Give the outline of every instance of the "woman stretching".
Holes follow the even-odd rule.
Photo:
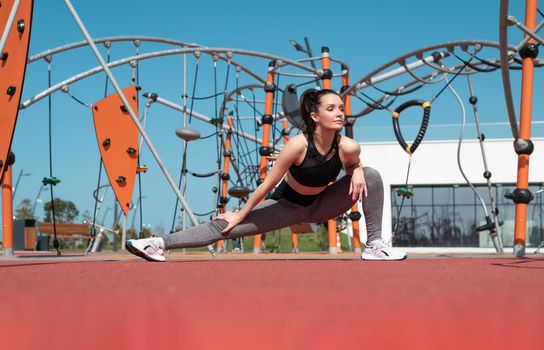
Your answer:
[[[381,239],[381,231],[383,204],[383,187],[380,175],[376,170],[368,167],[363,168],[359,158],[360,146],[353,139],[339,135],[344,123],[344,106],[340,95],[332,90],[320,90],[310,89],[303,93],[300,100],[300,109],[305,127],[304,133],[295,136],[285,145],[270,172],[249,198],[247,202],[239,212],[227,212],[219,215],[210,222],[196,226],[161,237],[153,237],[127,241],[126,247],[128,251],[149,261],[165,261],[164,251],[179,248],[199,247],[209,245],[219,240],[230,239],[272,231],[299,223],[323,222],[341,215],[350,209],[357,200],[361,200],[366,221],[368,237],[362,256],[364,260],[401,260],[407,258],[406,254],[390,247]],[[343,166],[347,174],[329,186],[335,180]],[[269,199],[262,201],[267,194],[282,180]]]

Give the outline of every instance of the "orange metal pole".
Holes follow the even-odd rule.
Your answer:
[[[289,140],[289,136],[288,132],[289,124],[287,119],[284,119],[282,125],[282,130],[284,137],[284,146]],[[292,251],[294,252],[298,252],[298,238],[297,234],[292,232],[291,235],[292,247]]]
[[[268,163],[268,157],[271,153],[270,142],[270,135],[271,125],[273,121],[273,107],[275,92],[274,80],[275,74],[274,70],[276,63],[275,61],[270,61],[267,76],[267,82],[265,85],[265,105],[264,114],[262,118],[262,122],[263,126],[262,130],[262,143],[259,151],[260,153],[259,182],[258,180],[259,185],[263,182],[267,175]],[[262,235],[258,234],[254,236],[253,249],[255,253],[261,253],[261,243]]]
[[[12,166],[6,166],[6,170],[4,174],[4,177],[2,185],[2,203],[3,243],[3,256],[13,256],[14,252],[13,247],[13,213],[12,190]]]
[[[532,102],[533,96],[534,62],[534,56],[523,54],[523,49],[519,51],[522,56],[522,82],[519,138],[523,140],[530,140],[531,130]],[[528,201],[521,201],[515,200],[516,204],[515,215],[514,244],[514,253],[517,257],[525,255],[526,232]],[[517,191],[528,193],[529,171],[529,154],[522,154],[518,153],[517,186]],[[525,24],[530,30],[534,30],[536,26],[537,0],[526,0],[526,15]],[[533,44],[535,40],[531,39],[527,45]]]
[[[221,191],[220,206],[219,210],[221,214],[226,212],[226,205],[228,198],[228,182],[230,178],[229,171],[231,157],[231,153],[232,149],[231,144],[233,121],[231,117],[228,117],[227,122],[229,129],[227,132],[225,143],[225,149],[223,161],[222,182]],[[223,248],[223,241],[221,240],[216,243],[217,251],[221,252]],[[225,249],[226,252],[226,246]]]
[[[354,251],[357,253],[361,253],[360,230],[359,222],[360,214],[358,210],[358,205],[356,202],[351,209],[350,219],[352,222],[353,239]],[[352,112],[351,107],[351,94],[344,95],[344,110],[346,115],[351,115]],[[347,69],[343,69],[342,79],[342,83],[343,89],[349,88],[349,72]],[[351,128],[349,133],[347,129],[348,127],[346,123],[346,136],[353,138],[353,133]]]
[[[321,59],[322,69],[324,73],[322,80],[323,89],[331,89],[331,83],[332,73],[330,69],[330,62],[329,47],[322,47],[322,54]],[[337,253],[337,242],[336,219],[332,218],[327,221],[328,230],[329,252],[334,254]]]

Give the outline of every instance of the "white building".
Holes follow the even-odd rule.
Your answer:
[[[408,183],[415,196],[404,200],[395,241],[396,246],[413,247],[418,250],[487,251],[494,251],[487,232],[477,232],[475,227],[485,223],[484,208],[462,176],[457,163],[458,141],[424,141],[413,154]],[[361,143],[362,150],[361,157],[363,164],[377,169],[382,174],[385,194],[383,225],[383,237],[387,240],[391,239],[391,233],[397,220],[397,211],[402,198],[396,195],[396,189],[405,186],[409,157],[396,142],[377,142],[375,143]],[[514,191],[517,177],[517,156],[513,148],[513,140],[495,139],[485,140],[484,145],[488,168],[491,173],[492,193],[499,209],[499,219],[505,221],[501,228],[506,253],[512,251],[514,224],[514,203],[504,198],[504,193]],[[484,163],[478,139],[462,142],[460,156],[461,164],[468,179],[473,183],[487,205],[487,210],[492,218],[488,189],[484,174]],[[544,200],[543,195],[537,194],[529,206],[526,244],[528,253],[544,239],[543,216]],[[535,149],[530,158],[530,169],[529,174],[530,190],[534,192],[544,187],[544,138],[533,139]],[[361,232],[361,240],[365,240],[366,232]],[[420,247],[433,247],[424,249]]]

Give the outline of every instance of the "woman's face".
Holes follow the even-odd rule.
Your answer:
[[[344,114],[344,106],[343,102],[341,98],[335,94],[327,94],[320,97],[320,104],[317,113],[312,113],[311,116],[318,126],[324,129],[329,129],[337,131],[343,127],[345,115]]]

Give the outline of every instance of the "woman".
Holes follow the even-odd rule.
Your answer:
[[[345,213],[358,200],[362,200],[367,228],[368,238],[362,257],[366,260],[401,260],[406,258],[406,254],[391,248],[381,239],[381,225],[383,206],[383,187],[379,173],[370,167],[363,168],[359,159],[360,147],[355,141],[339,134],[344,124],[344,107],[342,99],[336,91],[310,89],[303,93],[300,100],[300,109],[305,127],[304,133],[293,137],[284,147],[263,183],[259,185],[239,212],[227,212],[219,215],[210,222],[162,237],[154,237],[127,241],[126,246],[128,251],[150,261],[165,261],[164,251],[170,249],[206,246],[222,239],[231,239],[270,231],[305,222],[323,222]],[[329,186],[337,177],[343,166],[347,174]],[[269,199],[262,201],[267,194],[282,180]]]

